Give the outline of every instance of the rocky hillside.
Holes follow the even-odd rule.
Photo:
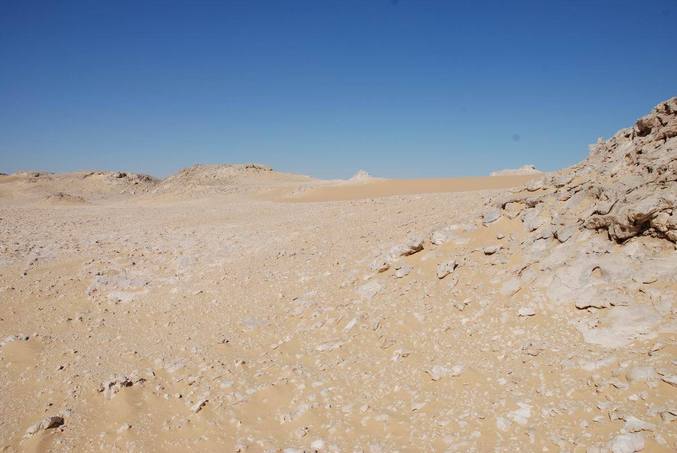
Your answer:
[[[277,172],[267,166],[251,163],[246,164],[224,164],[196,165],[182,169],[175,174],[164,179],[152,192],[159,194],[190,195],[228,194],[253,192],[275,187],[289,183],[302,183],[312,180],[308,177]]]

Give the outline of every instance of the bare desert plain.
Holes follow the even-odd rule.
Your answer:
[[[0,176],[0,449],[4,452],[433,452],[677,452],[677,97],[656,106],[635,124],[592,146],[587,160],[556,172],[435,180],[384,180],[360,174],[348,181],[327,181],[275,171],[260,164],[196,165],[162,180],[129,172],[17,173]]]

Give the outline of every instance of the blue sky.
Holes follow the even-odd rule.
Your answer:
[[[0,171],[106,169],[138,171],[164,176],[192,163],[262,162],[281,170],[327,177],[347,177],[360,168],[385,177],[431,177],[487,174],[491,170],[531,163],[548,170],[572,164],[587,156],[587,144],[627,126],[661,100],[677,94],[677,0],[461,1],[421,0],[129,1],[101,2],[2,0],[0,4]]]

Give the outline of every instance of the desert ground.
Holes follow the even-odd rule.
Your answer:
[[[0,175],[0,446],[4,452],[377,452],[675,452],[677,444],[677,97],[656,106],[635,124],[592,146],[587,160],[561,171],[436,180],[385,180],[358,173],[354,179],[330,181],[277,172],[260,164],[196,165],[162,180],[129,172],[17,173]]]

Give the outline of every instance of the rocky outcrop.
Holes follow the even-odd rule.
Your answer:
[[[551,230],[551,234],[564,243],[577,230],[587,229],[607,232],[610,239],[622,243],[635,236],[644,235],[660,237],[677,243],[677,105],[677,96],[657,105],[650,114],[638,120],[633,127],[621,130],[608,140],[601,140],[591,146],[590,155],[585,161],[556,173],[547,175],[517,192],[498,200],[494,204],[510,217],[520,217],[531,232],[543,227]]]
[[[495,228],[496,223],[520,221],[529,238],[519,245],[527,253],[528,269],[516,277],[516,284],[540,292],[555,306],[568,306],[582,313],[575,326],[586,342],[609,348],[624,347],[636,339],[650,337],[658,327],[670,332],[671,298],[677,296],[673,289],[677,283],[677,256],[674,252],[677,241],[677,97],[664,101],[629,128],[623,129],[607,140],[600,140],[591,147],[589,157],[577,165],[544,176],[499,198],[490,200],[481,221],[486,228]]]

